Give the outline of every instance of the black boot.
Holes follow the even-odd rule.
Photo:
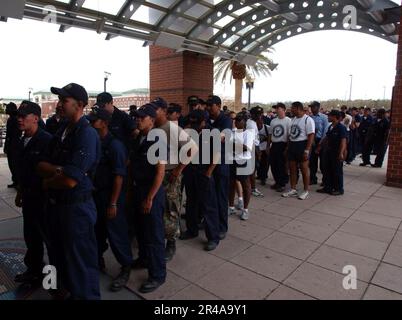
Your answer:
[[[165,259],[167,262],[171,260],[172,260],[173,257],[176,251],[176,241],[174,240],[167,240],[165,251]]]
[[[121,271],[117,277],[115,278],[111,284],[110,289],[111,291],[115,292],[119,291],[125,286],[129,279],[131,270],[131,266],[121,267]]]

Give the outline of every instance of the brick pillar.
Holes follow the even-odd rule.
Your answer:
[[[151,100],[157,97],[161,97],[167,100],[168,103],[177,103],[183,106],[186,114],[187,112],[187,98],[192,95],[196,95],[205,100],[209,95],[213,93],[213,57],[188,51],[181,52],[177,53],[173,50],[156,46],[150,46],[150,96]]]
[[[399,37],[397,61],[395,85],[394,84],[391,111],[391,129],[389,141],[389,154],[387,172],[387,180],[386,185],[396,187],[402,188],[402,28],[399,28]]]

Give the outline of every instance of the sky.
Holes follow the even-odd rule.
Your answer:
[[[49,90],[50,86],[62,86],[72,81],[81,84],[91,91],[102,91],[104,71],[110,72],[111,76],[108,82],[108,91],[124,91],[136,88],[149,88],[149,49],[142,47],[143,42],[131,39],[120,37],[105,42],[105,34],[100,35],[93,31],[71,28],[63,33],[58,32],[58,26],[26,19],[22,20],[9,19],[7,23],[0,22],[0,39],[1,43],[0,64],[0,98],[27,98],[30,87],[35,91]],[[390,99],[395,76],[397,45],[378,38],[357,32],[345,31],[319,31],[293,37],[274,45],[275,52],[269,55],[279,65],[269,78],[257,78],[252,95],[252,102],[265,102],[299,100],[304,101],[349,98],[350,76],[353,75],[352,99],[382,99],[385,91],[385,98]],[[224,85],[218,83],[215,87],[215,93],[229,97],[234,97],[234,83]],[[243,101],[247,102],[247,93],[244,89]]]

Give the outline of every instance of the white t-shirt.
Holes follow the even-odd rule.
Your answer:
[[[260,143],[259,138],[259,131],[257,125],[255,121],[251,119],[248,119],[246,123],[246,129],[250,129],[254,131],[254,142],[255,146],[259,146]]]
[[[300,118],[294,117],[291,121],[290,137],[290,141],[294,142],[303,141],[307,140],[309,134],[315,133],[315,124],[314,120],[310,117],[306,115],[304,115]]]
[[[267,149],[267,141],[265,141],[262,142],[262,137],[265,140],[266,137],[268,137],[270,130],[270,126],[265,124],[263,124],[263,127],[259,131],[259,135],[260,143],[259,148],[262,152],[263,151]]]
[[[233,147],[234,155],[232,154],[229,155],[229,160],[234,160],[238,161],[247,160],[251,159],[252,157],[251,151],[254,145],[255,141],[255,136],[253,130],[238,130],[234,129],[232,133],[230,140],[232,146],[235,142],[238,145],[243,145],[247,146],[248,150],[247,151],[243,151],[243,147],[237,146],[238,147]]]
[[[344,124],[348,132],[349,130],[350,132],[350,126],[352,122],[353,119],[351,115],[347,114],[346,115],[342,123]]]
[[[282,118],[284,119],[275,118],[271,121],[270,128],[271,141],[274,143],[279,142],[287,142],[289,137],[291,126],[291,119],[288,117]]]

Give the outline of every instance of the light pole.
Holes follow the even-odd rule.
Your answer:
[[[33,90],[33,88],[29,88],[29,99],[27,100],[31,101],[31,94]]]
[[[249,90],[248,95],[248,110],[250,110],[251,106],[251,90],[253,89],[254,85],[254,79],[252,78],[247,78],[246,83],[246,88]]]
[[[350,77],[350,90],[349,101],[353,100],[352,99],[352,93],[353,79],[353,75],[349,75]]]
[[[106,90],[107,86],[107,82],[109,78],[110,75],[111,77],[111,73],[110,73],[106,71],[104,71],[104,92],[108,91]]]

